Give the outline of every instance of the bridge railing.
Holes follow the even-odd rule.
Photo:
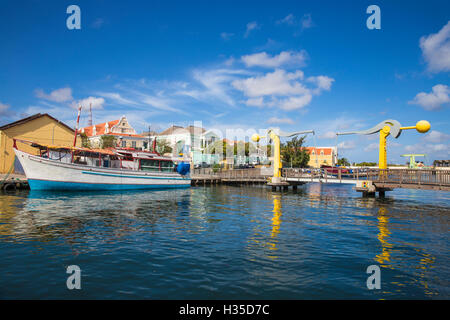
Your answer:
[[[202,177],[208,177],[222,179],[242,180],[261,179],[265,179],[272,175],[270,174],[264,173],[261,169],[257,168],[241,169],[227,169],[229,170],[206,168],[201,168],[199,169],[194,169],[191,174],[191,176]]]
[[[385,169],[383,170],[378,170],[379,174],[371,179],[375,182],[390,184],[408,184],[427,185],[450,186],[450,170],[416,169]]]
[[[315,179],[320,179],[326,182],[329,180],[341,180],[345,179],[350,180],[369,180],[373,177],[378,175],[377,169],[363,168],[352,169],[342,168],[322,168],[318,169],[308,168],[282,168],[282,176],[285,178],[292,178]]]
[[[282,177],[286,179],[293,178],[299,178],[305,180],[328,182],[348,182],[348,180],[370,180],[375,183],[392,184],[403,185],[401,184],[429,185],[450,187],[450,170],[414,169],[386,169],[382,170],[378,169],[366,168],[349,169],[345,168],[323,168],[319,169],[305,168],[282,168]],[[191,176],[209,178],[237,180],[257,180],[266,179],[272,175],[271,170],[263,170],[259,168],[241,169],[227,169],[229,170],[206,168],[192,170]]]

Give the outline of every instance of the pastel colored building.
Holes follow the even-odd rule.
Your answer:
[[[81,128],[79,131],[87,136],[93,148],[100,148],[101,146],[102,136],[112,136],[116,138],[116,143],[118,147],[145,150],[149,148],[148,138],[144,136],[137,134],[134,128],[129,123],[126,117],[123,115],[120,119]]]
[[[32,141],[44,145],[64,146],[67,147],[73,146],[75,130],[48,114],[43,114],[39,113],[29,117],[4,125],[0,127],[0,173],[24,173],[19,162],[15,160],[15,154],[13,150],[13,139]],[[38,154],[38,150],[27,144],[21,143],[17,141],[17,146],[23,151],[33,154]],[[77,146],[81,146],[81,139],[77,138]]]
[[[337,164],[337,147],[305,147],[305,148],[310,156],[310,159],[307,165],[314,168],[319,168],[323,165],[334,166]]]

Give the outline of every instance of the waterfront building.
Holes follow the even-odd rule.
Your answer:
[[[10,172],[17,173],[24,173],[19,162],[15,161],[15,154],[13,150],[13,139],[33,141],[45,145],[51,145],[68,147],[73,146],[75,130],[46,113],[44,114],[39,113],[23,119],[4,125],[0,127],[0,173],[6,173]],[[29,145],[23,144],[17,141],[17,144],[26,152],[33,154],[37,154],[37,150]],[[77,146],[81,146],[81,139],[77,139]]]
[[[186,127],[172,125],[172,126],[163,131],[156,136],[157,140],[164,140],[169,144],[173,151],[173,155],[176,156],[181,153],[188,155],[194,165],[205,163],[211,164],[212,163],[217,163],[219,159],[216,156],[206,153],[209,146],[219,140],[220,138],[214,131],[191,125]]]
[[[102,123],[86,127],[80,129],[81,134],[86,135],[90,142],[93,148],[101,148],[102,136],[112,136],[116,138],[116,146],[123,148],[132,148],[140,150],[147,150],[149,147],[148,142],[148,138],[142,135],[137,134],[134,128],[130,124],[124,115],[120,119]]]
[[[314,168],[320,168],[321,165],[335,166],[337,163],[337,147],[305,147],[305,148],[310,156],[310,159],[307,165]]]
[[[448,168],[450,167],[450,160],[436,160],[433,162],[433,166],[435,167],[439,167]]]

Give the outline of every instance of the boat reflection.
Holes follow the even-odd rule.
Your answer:
[[[93,192],[66,193],[62,192],[30,191],[26,197],[16,198],[9,196],[4,196],[1,201],[0,228],[0,236],[17,240],[24,239],[51,240],[62,236],[73,241],[79,238],[85,238],[88,233],[85,229],[91,224],[100,223],[104,225],[105,241],[121,238],[125,235],[142,229],[143,221],[147,226],[146,231],[153,229],[147,225],[154,226],[161,220],[167,220],[180,228],[178,212],[189,214],[191,203],[191,190],[187,189],[165,190],[146,192],[133,191]],[[183,224],[187,232],[195,231],[195,224]],[[199,209],[197,208],[191,212],[198,218]]]

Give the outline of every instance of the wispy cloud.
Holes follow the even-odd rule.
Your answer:
[[[314,25],[311,15],[311,14],[307,13],[309,14],[304,14],[302,18],[301,19],[301,29],[303,30],[308,29],[313,27]]]
[[[450,140],[450,135],[434,130],[422,137],[422,140],[429,143],[437,143],[446,142]]]
[[[10,105],[6,104],[0,102],[0,116],[7,116],[5,115],[9,114],[10,110],[8,109],[10,109]]]
[[[241,59],[247,67],[260,66],[260,67],[275,68],[279,67],[283,65],[299,66],[303,66],[307,58],[307,54],[305,50],[299,51],[284,51],[276,55],[272,56],[264,52],[247,55],[242,56]]]
[[[114,92],[97,92],[96,94],[104,98],[110,99],[112,101],[117,104],[122,105],[129,106],[138,105],[138,103],[129,99],[124,98],[120,93]]]
[[[220,35],[223,40],[227,41],[231,39],[234,35],[234,33],[232,33],[222,32]]]
[[[432,87],[432,92],[428,93],[422,92],[418,93],[414,98],[414,99],[408,102],[410,104],[414,104],[419,105],[426,110],[436,110],[441,109],[442,105],[450,103],[450,88],[446,85],[439,84]]]
[[[248,72],[242,69],[212,68],[213,69],[202,70],[198,69],[193,71],[193,80],[195,81],[192,86],[193,87],[186,90],[181,90],[177,91],[177,95],[184,95],[205,102],[219,101],[230,106],[235,106],[235,101],[230,92],[231,89],[229,84],[239,76],[242,75],[248,74]]]
[[[102,109],[105,102],[106,101],[102,98],[94,97],[91,96],[86,98],[75,101],[73,101],[71,105],[74,108],[78,108],[76,107],[80,106],[85,110],[91,107],[93,109]]]
[[[304,108],[312,101],[312,97],[325,89],[329,90],[334,79],[331,78],[327,81],[323,80],[311,81],[316,83],[316,88],[308,88],[302,80],[304,79],[304,73],[300,70],[293,72],[287,72],[282,69],[278,69],[260,76],[255,76],[243,79],[236,80],[232,82],[233,87],[243,93],[248,99],[246,104],[249,106],[261,106],[265,104],[270,107],[275,106],[285,110],[292,110]]]
[[[269,124],[294,124],[294,121],[292,119],[288,118],[287,118],[272,117],[267,120],[268,125]]]
[[[105,24],[105,20],[102,18],[96,18],[92,24],[90,25],[95,29],[99,29]]]
[[[276,21],[276,24],[280,24],[295,25],[297,23],[293,14],[288,14],[287,16],[282,19]]]
[[[285,25],[293,27],[296,27],[294,28],[300,31],[295,33],[293,35],[297,35],[301,32],[307,29],[314,27],[314,22],[313,22],[311,14],[309,13],[304,14],[300,19],[296,18],[292,13],[290,14],[289,14],[285,17],[281,19],[276,21],[277,26],[278,25]]]
[[[420,38],[420,47],[422,51],[423,56],[427,64],[428,71],[435,73],[445,71],[450,71],[450,21],[448,21],[446,25],[437,33],[424,36]]]
[[[246,30],[244,34],[244,38],[247,38],[253,30],[256,30],[260,28],[260,25],[255,21],[251,22],[249,22],[246,26]]]
[[[72,93],[72,89],[69,87],[64,87],[66,88],[62,88],[54,90],[47,94],[41,89],[36,89],[35,92],[36,96],[39,98],[55,102],[64,102],[73,100]]]

